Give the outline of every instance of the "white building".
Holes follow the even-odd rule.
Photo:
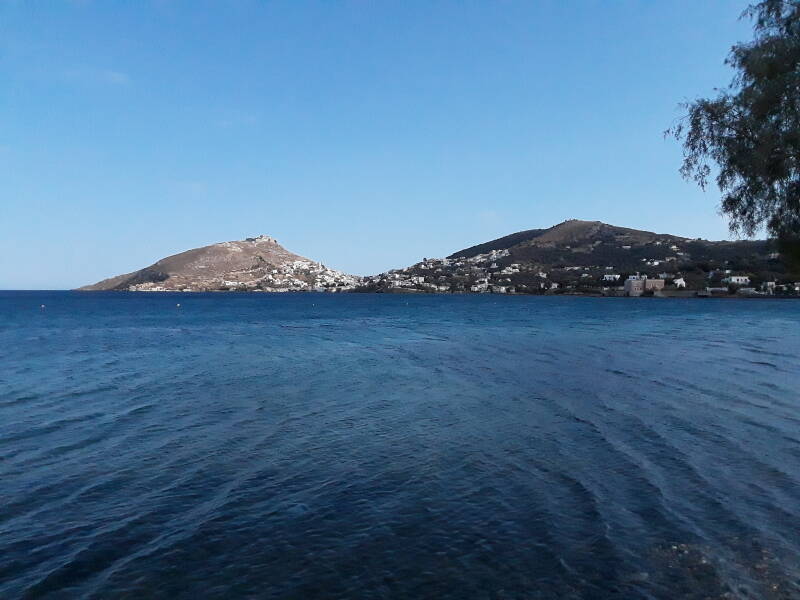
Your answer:
[[[747,276],[740,276],[730,275],[722,280],[723,283],[738,285],[745,285],[745,286],[750,284],[750,278]]]

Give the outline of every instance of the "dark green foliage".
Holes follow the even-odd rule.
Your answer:
[[[765,0],[747,9],[744,15],[754,21],[754,40],[734,45],[726,61],[735,71],[733,81],[713,98],[699,99],[684,105],[688,113],[678,125],[667,132],[683,142],[684,158],[680,173],[705,187],[713,169],[717,169],[716,182],[722,194],[721,211],[729,217],[731,231],[752,236],[762,225],[772,235],[785,241],[784,250],[792,248],[797,252],[797,236],[800,232],[800,0]]]
[[[536,237],[545,231],[545,229],[534,229],[519,232],[465,249],[456,252],[448,256],[448,258],[466,257],[470,257],[496,250],[504,249]]]
[[[789,233],[785,233],[778,238],[778,250],[785,260],[786,264],[792,268],[793,272],[800,276],[800,234],[793,235]]]

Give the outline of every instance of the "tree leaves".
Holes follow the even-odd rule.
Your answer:
[[[714,171],[716,183],[722,193],[721,211],[728,216],[731,231],[752,236],[763,225],[772,236],[789,240],[800,234],[800,0],[765,0],[749,8],[743,15],[754,20],[754,40],[734,45],[726,61],[735,71],[732,81],[713,98],[696,100],[682,105],[687,111],[686,116],[666,133],[682,142],[684,153],[680,174],[705,188]]]

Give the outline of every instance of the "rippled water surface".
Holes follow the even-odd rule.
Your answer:
[[[800,302],[457,296],[2,293],[0,307],[0,598],[800,598]]]

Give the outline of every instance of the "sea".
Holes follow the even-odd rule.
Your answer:
[[[449,295],[0,292],[0,598],[141,598],[644,599],[800,599],[800,301]]]

